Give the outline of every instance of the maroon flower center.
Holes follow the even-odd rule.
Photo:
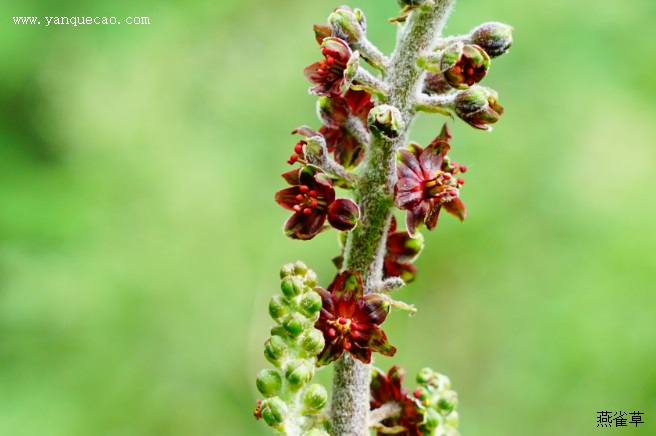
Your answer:
[[[452,68],[451,72],[459,76],[462,76],[463,81],[466,85],[471,86],[479,82],[486,74],[487,70],[484,64],[476,65],[476,60],[473,59],[467,56],[462,56],[456,65]]]
[[[325,60],[319,61],[319,67],[316,72],[321,75],[328,75],[329,73],[333,75],[340,76],[342,75],[346,65],[338,61],[337,59],[330,55],[330,49],[324,48],[321,53],[325,56]]]
[[[312,190],[306,185],[301,185],[299,188],[300,193],[294,199],[298,202],[293,207],[294,211],[308,215],[312,214],[314,210],[323,211],[326,209],[327,203],[323,197],[319,196],[316,190]]]
[[[458,197],[457,181],[455,181],[450,173],[446,172],[438,171],[437,176],[431,180],[424,181],[424,195],[429,198],[439,198],[445,202],[449,200],[447,197]]]
[[[348,338],[348,336],[356,337],[356,332],[351,330],[352,319],[347,318],[343,317],[339,317],[337,320],[329,321],[328,322],[332,327],[328,329],[328,335],[333,338],[338,335],[344,338],[344,347],[347,351],[352,347],[352,343]]]

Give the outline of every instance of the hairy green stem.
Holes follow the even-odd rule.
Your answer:
[[[391,58],[386,82],[391,86],[387,103],[400,109],[406,128],[396,139],[382,139],[374,137],[363,164],[362,178],[356,193],[361,212],[361,221],[357,228],[349,234],[344,255],[344,268],[359,272],[364,280],[365,292],[371,292],[372,287],[381,281],[387,231],[390,223],[394,184],[396,180],[395,163],[395,151],[406,143],[408,131],[416,114],[415,98],[422,85],[423,72],[417,66],[417,60],[420,54],[430,49],[435,39],[439,37],[455,0],[436,0],[436,5],[427,9],[419,8],[413,11],[404,26],[399,29],[396,48]],[[359,362],[346,353],[335,365],[331,414],[333,436],[369,436],[368,424],[370,366]]]

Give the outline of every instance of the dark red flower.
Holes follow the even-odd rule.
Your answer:
[[[320,100],[320,114],[325,124],[320,128],[319,133],[323,135],[329,152],[334,152],[335,161],[348,169],[355,167],[361,162],[364,154],[364,145],[352,130],[359,127],[354,123],[358,123],[363,130],[368,132],[367,119],[369,112],[374,106],[370,94],[364,91],[359,91],[348,89],[343,96],[329,97]]]
[[[393,356],[397,349],[390,345],[385,334],[378,326],[384,322],[390,310],[390,306],[385,296],[378,294],[363,295],[362,279],[357,272],[347,270],[338,274],[327,290],[316,288],[322,299],[322,306],[319,319],[314,326],[323,332],[326,345],[318,357],[317,365],[326,365],[336,360],[347,350],[353,357],[365,363],[370,363],[372,351],[377,351],[386,356]]]
[[[383,265],[383,278],[395,277],[399,277],[406,283],[410,283],[416,278],[417,272],[417,268],[413,263],[423,249],[423,240],[419,237],[411,238],[406,230],[396,230],[396,219],[392,216],[392,222],[387,236],[386,247],[386,252]]]
[[[465,204],[459,199],[459,190],[464,181],[453,176],[462,171],[460,166],[451,164],[445,158],[450,147],[448,141],[452,138],[446,123],[441,132],[424,151],[419,145],[412,145],[409,150],[403,149],[398,151],[397,171],[398,181],[395,186],[394,204],[402,210],[407,210],[406,219],[406,226],[410,235],[415,235],[419,225],[425,223],[429,230],[433,230],[437,224],[439,212],[443,206],[449,213],[464,221],[466,214]]]
[[[490,63],[490,58],[486,52],[480,47],[476,45],[463,45],[459,42],[451,46],[446,48],[442,58],[441,65],[444,77],[447,83],[454,88],[459,89],[465,89],[481,81],[487,73]]]
[[[406,427],[404,431],[394,434],[406,436],[422,436],[419,426],[423,421],[424,417],[415,399],[408,395],[408,390],[401,387],[402,381],[406,374],[404,369],[399,366],[393,366],[386,375],[384,372],[377,368],[373,368],[370,389],[371,395],[370,406],[372,411],[386,404],[397,404],[400,408],[400,413],[398,417],[388,418],[381,422],[384,426],[390,428],[398,426]],[[377,435],[383,435],[380,431]]]
[[[301,168],[285,173],[281,176],[293,187],[284,189],[276,193],[275,199],[278,204],[294,213],[287,221],[284,227],[285,235],[291,238],[306,240],[312,238],[322,230],[326,219],[333,227],[343,231],[353,229],[359,218],[359,208],[352,200],[344,198],[335,199],[335,192],[330,178],[318,167],[311,165],[307,165]]]
[[[344,83],[344,72],[352,54],[351,50],[346,42],[338,38],[332,37],[324,37],[321,43],[321,50],[326,60],[317,62],[305,68],[304,73],[308,80],[316,86],[309,90],[317,96],[329,96],[334,97],[342,94],[342,86]]]

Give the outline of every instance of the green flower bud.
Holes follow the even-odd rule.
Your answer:
[[[329,16],[328,20],[333,32],[333,35],[349,43],[357,42],[363,38],[365,30],[363,24],[349,7],[339,7]],[[362,13],[360,12],[360,16],[363,17]]]
[[[308,287],[313,288],[317,286],[318,284],[318,278],[316,274],[313,270],[308,270],[304,278],[305,283]]]
[[[265,343],[264,350],[264,355],[266,359],[274,365],[279,366],[279,362],[282,357],[287,353],[288,346],[285,340],[281,336],[274,335],[269,338]]]
[[[453,411],[447,415],[445,419],[445,422],[446,426],[450,427],[455,428],[458,426],[459,422],[459,415],[457,411]]]
[[[419,384],[425,385],[431,382],[435,377],[435,373],[431,368],[425,367],[420,370],[418,374],[416,379]]]
[[[260,393],[265,397],[271,397],[277,394],[282,387],[282,379],[278,371],[270,369],[266,369],[259,372],[257,376],[256,383],[257,388]]]
[[[441,395],[437,403],[437,408],[442,411],[452,411],[456,408],[457,404],[457,395],[455,391],[448,391]]]
[[[431,431],[436,428],[440,426],[443,420],[443,418],[439,412],[432,408],[427,408],[425,411],[425,425]]]
[[[307,319],[300,314],[296,313],[293,313],[285,319],[282,325],[286,332],[293,337],[299,336],[307,325]]]
[[[321,309],[322,305],[322,301],[320,296],[314,291],[310,291],[305,294],[301,299],[300,304],[303,314],[310,318],[317,314]]]
[[[285,329],[282,325],[276,325],[272,327],[271,326],[270,333],[272,336],[277,336],[284,337],[287,335],[287,331]]]
[[[285,377],[291,386],[296,389],[301,387],[311,380],[314,370],[314,368],[312,364],[306,360],[302,359],[296,359],[288,363],[285,373]]]
[[[275,320],[277,320],[283,317],[289,313],[289,306],[287,302],[283,297],[279,295],[274,295],[271,299],[269,303],[269,313],[271,317]]]
[[[299,341],[301,348],[311,355],[316,355],[320,353],[323,349],[325,345],[324,337],[322,332],[316,329],[308,329],[300,336]]]
[[[295,264],[290,263],[283,266],[280,271],[280,278],[283,279],[288,276],[290,276],[294,275],[294,270]]]
[[[401,134],[405,128],[405,123],[400,112],[396,107],[386,104],[382,104],[371,109],[368,115],[368,124],[373,134],[380,139],[394,139],[401,135]]]
[[[293,264],[293,266],[294,274],[298,276],[305,276],[308,271],[308,267],[302,262],[298,261]]]
[[[328,394],[324,386],[317,384],[311,384],[306,390],[303,397],[303,401],[306,406],[310,409],[314,411],[318,411],[325,407],[327,403],[328,399]]]
[[[513,42],[512,33],[514,29],[510,26],[499,22],[489,22],[481,25],[472,30],[470,34],[470,42],[479,46],[491,57],[497,57],[507,52]]]
[[[295,276],[289,276],[282,279],[281,284],[281,289],[284,295],[288,298],[294,298],[302,293],[303,286],[303,282],[299,277]]]
[[[276,427],[283,423],[286,417],[288,412],[286,403],[278,397],[274,397],[263,401],[261,408],[262,413],[262,417],[269,426]]]

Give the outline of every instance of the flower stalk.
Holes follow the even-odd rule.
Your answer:
[[[425,246],[421,229],[434,230],[442,209],[464,222],[467,210],[460,196],[467,168],[449,159],[451,135],[447,124],[426,148],[408,140],[410,128],[418,112],[438,113],[454,118],[454,114],[474,128],[489,131],[503,113],[496,91],[478,84],[487,74],[491,59],[505,53],[512,43],[511,27],[501,23],[486,23],[461,36],[442,37],[442,30],[456,0],[398,0],[401,15],[389,20],[397,25],[397,46],[389,58],[367,39],[364,12],[341,5],[329,16],[328,25],[314,25],[314,33],[323,58],[303,70],[311,84],[310,93],[318,96],[318,115],[323,124],[317,131],[305,125],[292,131],[306,137],[297,143],[287,163],[300,166],[281,175],[290,186],[276,193],[276,202],[292,213],[284,227],[286,237],[305,241],[332,227],[340,231],[341,254],[332,260],[340,271],[327,289],[318,287],[314,275],[303,285],[305,265],[283,269],[283,296],[273,297],[269,313],[278,323],[265,347],[265,357],[280,369],[262,371],[256,385],[265,398],[255,412],[281,434],[352,436],[368,436],[371,428],[379,434],[419,436],[442,434],[457,436],[457,398],[446,378],[425,368],[417,379],[421,387],[411,394],[400,386],[406,371],[396,365],[386,374],[370,365],[374,351],[389,357],[396,353],[381,326],[393,308],[416,313],[414,305],[393,299],[389,294],[415,280],[418,268],[413,264]],[[322,411],[326,390],[318,385],[307,385],[315,369],[334,364],[332,399],[329,412]],[[301,348],[313,351],[279,362],[286,349],[295,349],[296,340]],[[394,209],[405,211],[405,229],[398,229]],[[335,187],[351,191],[353,199],[336,197]],[[364,61],[377,71],[374,75],[362,66]]]

